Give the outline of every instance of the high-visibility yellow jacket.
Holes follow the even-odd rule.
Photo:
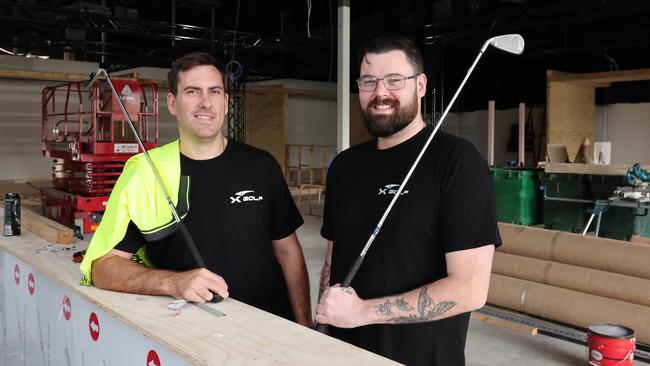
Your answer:
[[[136,225],[147,241],[159,240],[173,233],[178,227],[172,214],[171,209],[163,192],[156,181],[154,173],[143,154],[139,154],[130,158],[126,163],[122,172],[113,189],[107,204],[105,212],[97,229],[92,238],[80,267],[83,276],[80,284],[88,286],[92,285],[91,269],[93,261],[101,257],[110,251],[124,238],[130,221]],[[189,177],[181,178],[179,141],[177,140],[148,152],[181,218],[185,216],[189,210]],[[152,266],[145,253],[144,245],[135,253],[133,258],[145,265]]]

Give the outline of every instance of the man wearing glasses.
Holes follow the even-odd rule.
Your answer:
[[[412,40],[399,36],[379,36],[360,47],[359,98],[367,129],[375,139],[348,149],[337,156],[329,168],[322,236],[328,240],[328,255],[323,269],[320,300],[316,310],[316,322],[331,325],[330,334],[340,339],[408,365],[465,365],[464,350],[470,312],[483,306],[487,297],[494,247],[500,244],[491,179],[486,163],[470,142],[441,131],[436,135],[375,240],[350,287],[342,289],[338,284],[343,280],[432,131],[425,123],[420,112],[420,99],[425,95],[427,78],[423,73],[423,58]]]

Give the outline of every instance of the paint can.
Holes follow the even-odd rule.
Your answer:
[[[20,207],[20,197],[18,193],[6,193],[4,197],[4,203],[5,207],[4,214],[4,235],[9,236],[20,235],[21,231],[21,227],[20,222],[21,218]]]
[[[588,332],[589,366],[632,366],[635,349],[635,333],[633,329],[621,325],[604,323],[594,324],[588,326]]]

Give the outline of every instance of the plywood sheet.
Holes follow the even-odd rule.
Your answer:
[[[556,164],[547,164],[545,167],[545,172],[550,173],[586,174],[599,175],[613,175],[624,176],[633,165],[622,164],[610,165],[585,164],[565,163],[558,163]],[[650,166],[644,164],[643,168],[650,171]]]
[[[285,149],[287,134],[287,94],[247,94],[246,99],[246,114],[245,129],[246,143],[267,151],[273,155],[284,172],[285,158]]]
[[[547,116],[547,144],[562,144],[566,145],[570,161],[574,161],[578,150],[585,138],[594,141],[595,119],[595,90],[594,86],[557,82],[549,82],[547,100],[548,105]]]

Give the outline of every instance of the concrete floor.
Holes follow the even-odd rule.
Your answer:
[[[543,335],[530,336],[515,332],[507,329],[477,321],[471,320],[468,334],[466,350],[466,366],[539,366],[556,365],[563,366],[588,365],[587,347],[570,342]],[[317,296],[321,270],[326,251],[326,242],[320,235],[322,219],[312,216],[303,215],[305,223],[297,232],[302,245],[310,278],[312,309],[314,309]],[[634,365],[641,366],[650,364],[643,362],[635,361]]]

